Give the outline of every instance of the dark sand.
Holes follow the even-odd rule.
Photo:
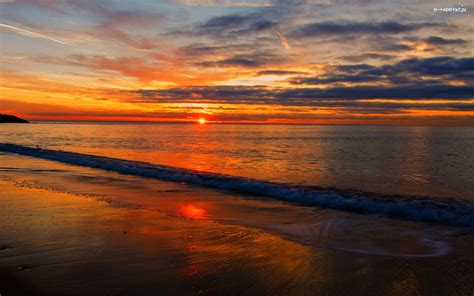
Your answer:
[[[0,216],[2,220],[0,230],[0,295],[8,295],[315,295],[472,295],[474,288],[474,237],[472,229],[457,228],[318,209],[235,195],[181,184],[164,182],[75,167],[24,157],[0,154]]]

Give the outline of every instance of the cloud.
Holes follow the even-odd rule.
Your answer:
[[[418,58],[414,58],[402,60],[394,64],[387,64],[376,67],[368,64],[346,65],[342,65],[331,67],[324,73],[320,74],[316,77],[294,77],[289,80],[292,84],[302,85],[344,83],[356,83],[383,82],[395,84],[420,83],[421,84],[447,82],[450,80],[461,80],[467,83],[474,80],[474,58],[456,58],[444,56],[422,59]]]
[[[212,33],[226,32],[226,34],[243,34],[249,32],[257,32],[264,31],[271,28],[275,26],[275,23],[265,18],[258,14],[253,14],[244,16],[238,15],[231,15],[216,17],[212,18],[198,28],[205,32],[207,30]]]
[[[420,36],[406,36],[398,41],[401,43],[387,44],[380,49],[382,50],[401,53],[407,52],[409,54],[418,53],[443,54],[451,54],[451,55],[462,52],[466,52],[467,44],[469,43],[467,40],[459,38],[450,39],[432,35],[428,37]]]
[[[156,39],[141,36],[133,35],[129,34],[110,25],[101,26],[97,28],[96,32],[105,37],[111,39],[121,42],[130,46],[134,48],[147,50],[155,48],[159,45]]]
[[[253,68],[257,68],[268,65],[272,65],[281,63],[285,62],[288,58],[273,53],[265,52],[256,52],[248,54],[238,54],[224,59],[213,61],[206,61],[197,63],[197,65],[208,67],[236,67]]]
[[[387,22],[363,22],[341,21],[336,22],[332,21],[330,22],[320,22],[303,25],[290,34],[294,37],[302,38],[337,35],[347,35],[380,34],[397,34],[406,33],[421,29],[421,28],[437,26],[437,24],[429,23],[417,23],[403,24],[395,21]]]
[[[290,75],[305,74],[305,72],[299,71],[281,70],[263,70],[258,72],[257,71],[257,76],[270,75],[275,75],[279,76]]]
[[[411,45],[405,44],[388,44],[380,48],[384,51],[395,52],[409,51],[414,49],[413,48]]]
[[[231,14],[212,17],[203,22],[185,28],[177,31],[171,31],[168,35],[200,36],[204,36],[215,39],[237,38],[246,36],[252,34],[265,32],[277,26],[277,21],[268,19],[264,14],[258,13],[252,13],[248,14]]]
[[[42,1],[24,0],[18,0],[18,6],[26,5],[39,9],[39,15],[45,11],[54,13],[56,18],[59,13],[74,22],[78,15],[87,15],[78,21],[86,26],[80,32],[85,32],[96,39],[117,41],[138,49],[150,49],[158,47],[160,43],[155,36],[145,36],[139,31],[163,21],[166,17],[163,13],[137,9],[130,9],[124,10],[116,9],[111,5],[107,5],[101,1],[64,0],[65,1],[51,0]],[[27,20],[20,19],[21,23]]]
[[[218,0],[176,0],[177,3],[185,5],[196,6],[216,6],[239,7],[268,7],[274,5],[270,2],[260,1],[256,2],[244,1],[219,0]]]
[[[273,99],[270,88],[258,86],[197,86],[193,87],[181,87],[162,90],[144,90],[130,91],[134,94],[137,95],[134,100],[140,102],[170,102],[174,103],[179,102],[189,102],[196,101],[200,102],[223,103],[225,102],[230,103],[244,104],[252,102],[261,104]]]
[[[459,86],[438,84],[436,85],[425,85],[389,86],[366,86],[319,88],[295,88],[291,89],[277,88],[272,88],[261,86],[209,86],[172,88],[164,90],[143,90],[131,91],[135,96],[131,101],[143,103],[182,103],[187,102],[239,104],[294,106],[340,106],[341,102],[362,101],[374,99],[415,100],[419,100],[418,106],[423,107],[423,100],[473,100],[474,86]]]
[[[98,4],[92,4],[88,2],[81,2],[81,4],[75,4],[86,10],[99,15],[102,19],[101,23],[95,27],[95,33],[104,37],[124,43],[134,48],[147,50],[159,47],[160,43],[155,36],[151,37],[138,34],[137,31],[142,28],[152,26],[162,21],[165,17],[163,14],[154,12],[141,11],[137,10],[123,11],[111,10]],[[130,30],[135,30],[133,34],[127,32]]]
[[[444,45],[463,45],[467,43],[467,41],[463,39],[447,39],[437,36],[431,36],[423,40],[427,43],[433,45],[443,46]]]
[[[355,64],[328,66],[323,68],[325,72],[321,75],[315,77],[301,76],[293,77],[289,81],[296,85],[323,85],[319,87],[299,87],[235,86],[217,86],[179,87],[162,90],[144,90],[132,91],[132,101],[138,103],[185,103],[194,102],[216,104],[234,104],[267,105],[291,107],[355,108],[368,110],[372,108],[378,112],[398,112],[403,109],[447,110],[468,111],[474,108],[474,85],[468,82],[473,80],[474,68],[474,58],[435,57],[423,59],[414,58],[402,60],[396,63],[377,66],[366,64]],[[261,70],[256,75],[286,75],[303,74],[297,71],[273,70]],[[436,104],[432,101],[441,101]],[[388,102],[382,100],[394,100]]]
[[[472,99],[474,92],[474,86],[460,86],[440,84],[424,85],[413,84],[415,85],[391,86],[374,86],[332,87],[324,89],[316,88],[309,88],[289,90],[280,94],[281,97],[308,99],[311,98],[343,100],[385,99],[410,100],[439,100],[446,99],[455,100]]]
[[[113,57],[100,55],[94,55],[74,54],[64,57],[39,56],[29,59],[36,62],[66,66],[71,66],[84,67],[98,74],[119,74],[124,76],[136,78],[137,82],[166,85],[173,85],[177,84],[186,85],[198,85],[213,82],[217,82],[229,79],[229,74],[217,71],[209,72],[198,71],[181,66],[180,71],[176,71],[176,64],[171,61],[157,61],[148,57],[136,56]],[[163,57],[156,57],[156,59],[163,59]],[[118,79],[122,78],[118,75]]]
[[[194,58],[197,57],[209,56],[222,55],[231,53],[236,52],[246,52],[254,50],[255,45],[242,43],[242,44],[215,45],[204,44],[192,44],[182,47],[179,51],[184,55],[189,56]]]
[[[399,62],[393,67],[387,66],[383,67],[387,70],[393,70],[399,73],[411,73],[429,76],[447,75],[454,79],[463,79],[467,77],[474,78],[474,58],[457,58],[446,56],[441,57],[436,57],[423,59],[417,58],[406,59]]]
[[[382,61],[391,60],[395,58],[395,56],[387,54],[373,53],[361,53],[363,54],[349,55],[348,55],[340,57],[342,59],[346,61],[355,62],[359,62],[367,60],[380,60]]]

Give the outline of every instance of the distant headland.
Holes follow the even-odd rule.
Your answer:
[[[0,123],[28,123],[30,122],[26,120],[12,115],[4,114],[0,114]]]

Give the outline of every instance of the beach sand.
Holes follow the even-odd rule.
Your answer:
[[[207,189],[180,183],[173,183],[72,166],[26,157],[2,154],[0,177],[0,216],[2,220],[0,231],[0,295],[7,295],[247,295],[471,295],[474,291],[474,235],[472,229],[403,221],[381,217],[308,207]]]

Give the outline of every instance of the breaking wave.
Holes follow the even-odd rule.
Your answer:
[[[0,143],[0,151],[62,162],[70,164],[134,175],[169,181],[182,182],[247,194],[258,195],[289,202],[294,202],[321,207],[365,213],[379,214],[401,218],[462,226],[474,227],[474,202],[421,197],[383,196],[366,193],[333,190],[317,189],[310,187],[288,185],[234,176],[152,164],[148,163],[56,150],[37,148],[4,143]]]

